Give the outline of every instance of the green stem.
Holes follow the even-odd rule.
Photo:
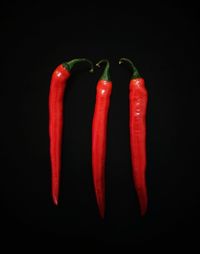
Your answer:
[[[131,79],[141,78],[141,77],[138,71],[134,65],[132,61],[126,58],[122,58],[119,60],[119,64],[122,64],[123,62],[127,62],[131,65],[133,72]]]
[[[66,62],[65,62],[62,64],[64,68],[65,68],[70,72],[74,66],[76,64],[80,62],[87,62],[89,63],[91,67],[90,72],[93,72],[94,71],[93,67],[93,63],[89,60],[85,58],[77,58],[79,59],[74,59],[70,61]]]
[[[110,66],[109,61],[107,59],[103,59],[97,63],[96,66],[99,67],[100,67],[101,63],[105,62],[106,64],[105,68],[99,80],[111,81],[109,70]]]

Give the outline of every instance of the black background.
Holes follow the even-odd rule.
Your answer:
[[[162,250],[174,245],[178,248],[185,247],[198,247],[199,207],[199,148],[198,144],[199,132],[198,124],[199,112],[198,108],[199,100],[199,25],[198,8],[194,6],[169,7],[165,5],[154,7],[148,5],[145,9],[140,6],[126,7],[120,6],[112,8],[102,4],[80,5],[75,2],[74,6],[64,5],[58,2],[48,8],[44,6],[14,4],[1,9],[1,90],[0,94],[1,122],[1,210],[1,231],[4,235],[3,241],[22,248],[27,242],[28,250],[42,243],[45,248],[62,246],[67,251],[71,247],[77,249],[85,247],[92,251],[131,247],[133,252],[138,246]],[[88,73],[88,64],[80,64],[73,69],[66,92],[64,102],[64,124],[61,179],[59,207],[52,205],[51,192],[48,123],[48,95],[51,75],[55,67],[61,63],[79,57],[87,57],[95,63],[104,57],[110,60],[113,85],[108,123],[106,174],[106,214],[103,222],[99,216],[93,189],[91,169],[91,125],[93,114],[97,81],[103,69],[96,69],[94,74]],[[138,203],[131,176],[131,170],[129,144],[129,116],[128,85],[131,73],[125,66],[118,66],[119,57],[127,57],[133,60],[145,80],[149,96],[147,116],[147,182],[149,197],[148,212],[144,218],[140,217]]]

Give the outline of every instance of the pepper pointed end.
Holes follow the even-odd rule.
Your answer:
[[[147,200],[147,196],[146,191],[141,198],[141,195],[140,197],[140,201],[139,199],[140,207],[140,212],[141,216],[145,216],[145,215],[147,211],[147,205],[148,201]]]
[[[97,197],[97,201],[99,212],[101,219],[104,219],[105,215],[105,202],[104,197]]]
[[[105,196],[104,191],[101,193],[96,192],[97,205],[100,217],[102,218],[100,219],[104,219],[105,213]]]
[[[103,208],[99,208],[99,211],[101,219],[104,219],[105,215],[105,209]]]
[[[54,195],[53,196],[53,201],[54,205],[58,206],[58,197]]]
[[[141,213],[140,211],[141,215],[141,216],[145,216],[145,215],[147,211],[147,207],[143,207],[142,209],[141,207]]]

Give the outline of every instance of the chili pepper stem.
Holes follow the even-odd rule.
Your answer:
[[[110,66],[109,61],[107,59],[103,59],[101,60],[97,63],[96,64],[96,65],[99,69],[101,65],[101,63],[105,62],[106,64],[105,68],[99,80],[111,81],[109,70]]]
[[[89,63],[91,67],[91,70],[90,68],[89,72],[93,72],[94,70],[93,63],[89,60],[85,58],[77,58],[79,59],[74,59],[70,61],[66,62],[65,62],[62,64],[64,68],[65,68],[69,71],[71,71],[75,64],[79,63],[80,62],[84,62],[84,61]]]
[[[132,61],[126,58],[122,58],[119,60],[119,64],[123,64],[121,63],[125,62],[129,63],[132,68],[133,72],[131,80],[132,79],[141,78],[141,76],[138,71],[136,67],[135,66]]]

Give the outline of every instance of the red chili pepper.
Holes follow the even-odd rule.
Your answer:
[[[105,59],[100,61],[100,62],[96,64],[99,68],[102,62],[106,62],[106,66],[102,75],[99,80],[97,84],[96,93],[96,101],[93,119],[92,130],[92,163],[93,179],[96,196],[97,202],[99,209],[100,215],[103,219],[105,211],[105,168],[106,146],[107,120],[110,101],[110,97],[112,88],[112,83],[110,79],[109,70],[109,61]]]
[[[130,102],[130,117],[129,121],[130,127],[130,137],[131,157],[133,178],[138,197],[140,206],[141,214],[142,215],[146,214],[148,200],[147,195],[146,181],[145,177],[146,167],[146,111],[148,95],[145,87],[145,83],[143,78],[139,74],[133,63],[129,59],[121,58],[119,64],[125,61],[129,63],[133,70],[133,74],[130,83],[129,104]]]
[[[50,147],[51,170],[52,174],[52,193],[53,201],[57,206],[58,202],[59,188],[59,183],[61,163],[61,154],[62,138],[63,116],[63,101],[64,93],[66,86],[66,82],[70,76],[70,73],[75,64],[84,61],[88,62],[91,66],[91,72],[93,71],[93,67],[92,62],[86,59],[74,59],[68,62],[66,62],[58,66],[54,71],[52,75],[49,94],[49,125]]]

